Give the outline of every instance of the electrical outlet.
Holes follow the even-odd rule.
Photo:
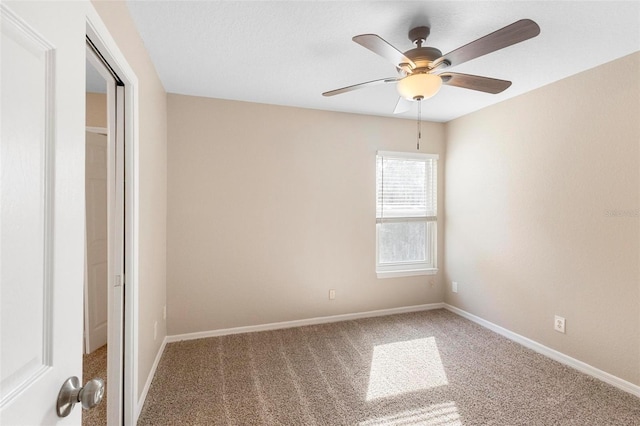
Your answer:
[[[329,292],[329,298],[330,300],[334,300],[336,295],[335,290],[336,289],[330,289]]]
[[[556,315],[554,321],[554,327],[555,331],[557,331],[561,333],[565,333],[565,318]]]
[[[452,283],[452,292],[454,293],[458,293],[458,283],[454,281]]]
[[[166,304],[165,306],[164,304],[163,311],[163,319],[166,320],[167,316]]]
[[[157,340],[157,332],[158,324],[156,320],[154,323],[154,340]]]

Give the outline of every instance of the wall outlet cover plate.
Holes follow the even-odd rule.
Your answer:
[[[565,333],[565,318],[564,318],[557,315],[554,318],[554,330],[559,332],[561,333]]]

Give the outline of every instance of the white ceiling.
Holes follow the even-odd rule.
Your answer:
[[[537,37],[452,68],[452,71],[510,80],[514,84],[502,94],[494,95],[446,86],[433,98],[423,102],[423,119],[444,122],[640,50],[640,1],[582,1],[494,1],[490,2],[432,1],[376,1],[372,2],[356,1],[128,1],[128,6],[167,92],[280,105],[386,116],[391,116],[398,97],[393,84],[372,87],[327,98],[320,96],[322,92],[362,82],[396,75],[395,66],[350,40],[355,35],[374,32],[404,52],[413,47],[407,36],[408,29],[426,24],[432,28],[426,45],[436,47],[445,53],[523,18],[534,19],[541,28],[541,34]],[[401,117],[416,119],[417,108],[412,109]]]

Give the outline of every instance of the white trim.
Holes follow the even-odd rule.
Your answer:
[[[167,343],[228,335],[288,328],[337,322],[365,318],[431,310],[444,308],[444,303],[434,303],[430,304],[426,304],[362,312],[357,313],[343,314],[305,319],[264,324],[206,331],[167,336],[165,340]]]
[[[378,279],[392,278],[412,276],[435,275],[439,272],[437,268],[424,268],[422,269],[417,269],[395,270],[388,270],[386,271],[382,270],[376,272]]]
[[[617,388],[634,395],[640,397],[640,386],[636,385],[604,371],[548,347],[495,324],[470,313],[454,306],[444,303],[444,308],[454,313],[478,324],[503,336],[532,350],[545,356],[568,366],[611,385]]]
[[[434,303],[432,304],[427,304],[354,313],[312,318],[306,319],[273,323],[251,326],[247,326],[176,335],[165,337],[157,354],[135,410],[135,414],[136,420],[140,415],[158,366],[167,344],[182,341],[244,333],[273,330],[296,327],[344,321],[363,318],[374,317],[405,313],[424,311],[444,308],[444,303]]]
[[[168,338],[169,337],[165,336],[157,354],[154,361],[142,392],[137,405],[135,409],[135,418],[138,419],[144,406],[145,401],[152,382],[155,375],[156,371],[165,349],[166,345],[168,342]]]
[[[375,245],[376,251],[375,268],[378,279],[410,276],[431,275],[437,273],[437,216],[414,216],[418,212],[406,211],[395,211],[385,212],[384,202],[385,198],[385,179],[384,175],[385,169],[385,158],[390,158],[404,160],[410,159],[415,162],[425,163],[425,192],[426,198],[431,200],[431,196],[435,196],[435,204],[437,204],[438,193],[437,184],[437,166],[439,155],[431,154],[384,151],[377,151],[376,162],[376,226]],[[381,255],[381,228],[388,222],[394,223],[413,222],[425,222],[425,259],[421,261],[403,262],[391,262],[381,263],[380,259]]]

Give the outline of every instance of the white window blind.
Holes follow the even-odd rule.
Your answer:
[[[437,215],[437,170],[436,166],[437,156],[406,154],[412,157],[402,157],[402,153],[378,152],[377,181],[377,219],[401,217],[419,217],[435,220]]]
[[[377,155],[376,204],[376,216],[377,252],[376,269],[379,276],[391,275],[396,276],[434,273],[436,266],[437,177],[437,155],[379,151]]]

